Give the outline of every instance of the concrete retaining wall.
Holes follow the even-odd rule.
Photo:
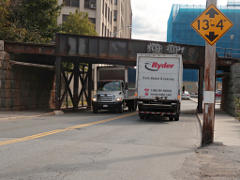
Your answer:
[[[235,98],[240,97],[240,63],[235,63],[231,68],[231,72],[227,75],[224,77],[223,81],[222,104],[221,108],[228,113],[235,116],[237,110],[235,106]]]
[[[11,64],[9,54],[1,50],[0,46],[0,110],[22,110],[45,109],[54,108],[54,76],[55,74],[53,70],[43,68],[26,66],[19,65],[15,65]]]

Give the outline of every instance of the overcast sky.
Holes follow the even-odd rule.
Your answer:
[[[173,4],[178,4],[199,5],[206,5],[206,0],[131,0],[132,6],[133,17],[132,36],[133,39],[156,40],[154,41],[166,41],[167,33],[167,23],[170,13],[172,5]],[[217,4],[220,5],[225,5],[227,4],[227,0],[217,0]]]

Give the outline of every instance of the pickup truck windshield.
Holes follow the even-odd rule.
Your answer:
[[[109,82],[100,82],[98,88],[98,90],[103,91],[121,91],[121,83],[118,81],[113,81]]]

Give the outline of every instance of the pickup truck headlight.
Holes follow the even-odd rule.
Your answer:
[[[92,101],[95,102],[97,101],[97,97],[96,96],[92,98]]]
[[[119,102],[122,101],[122,97],[117,97],[116,100],[117,101]]]

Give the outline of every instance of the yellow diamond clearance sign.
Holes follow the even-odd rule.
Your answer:
[[[233,25],[231,21],[220,11],[213,5],[210,5],[202,14],[193,21],[192,26],[207,42],[211,45],[215,44]]]

